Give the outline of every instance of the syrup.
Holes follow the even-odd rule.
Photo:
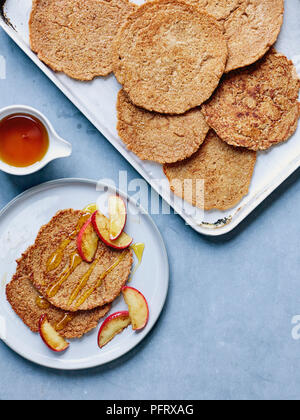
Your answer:
[[[76,308],[80,307],[88,298],[101,284],[103,279],[121,263],[127,252],[123,252],[113,264],[99,276],[98,280],[96,285],[85,292],[83,296],[79,297],[78,296],[85,287],[95,268],[101,259],[100,255],[90,266],[86,273],[82,277],[73,291],[70,296],[68,304],[70,305],[78,298],[75,304]],[[85,222],[90,218],[92,213],[97,210],[97,206],[93,203],[85,207],[83,216],[79,220],[74,231],[65,239],[60,244],[58,248],[49,258],[47,264],[47,272],[53,271],[58,268],[62,261],[64,256],[64,251],[71,242],[77,236]],[[47,297],[54,297],[59,291],[62,285],[83,261],[79,254],[75,251],[70,256],[70,261],[55,283],[50,284],[47,293]],[[67,323],[69,318],[71,315],[66,314]],[[144,245],[142,244],[136,244],[136,250],[139,249],[138,245]],[[141,261],[142,256],[140,258]]]
[[[32,165],[37,162],[41,161],[48,151],[49,145],[49,138],[47,130],[40,120],[35,117],[28,114],[13,114],[8,116],[0,121],[0,159],[7,164],[16,167],[27,167]]]
[[[36,305],[41,309],[48,309],[50,307],[50,303],[42,296],[37,296],[36,299]]]
[[[74,252],[70,257],[70,262],[69,264],[64,270],[57,281],[53,284],[51,284],[47,291],[47,296],[49,297],[53,297],[57,294],[60,289],[61,286],[69,277],[82,262],[82,259],[77,252]]]
[[[78,284],[72,293],[69,299],[68,304],[69,305],[71,305],[77,297],[81,291],[86,285],[96,266],[99,262],[102,257],[103,256],[101,256],[94,260],[94,261],[90,266],[88,270],[82,277],[79,281]]]
[[[93,203],[87,206],[83,209],[84,215],[80,218],[74,231],[64,240],[60,244],[58,248],[49,258],[47,262],[47,272],[53,271],[58,268],[62,261],[64,255],[64,251],[71,242],[79,233],[84,224],[97,209],[97,204]]]
[[[130,279],[129,282],[131,281],[134,275],[141,264],[145,248],[145,244],[143,243],[136,243],[131,246],[131,248],[134,252],[138,260],[138,262],[135,267],[133,271]]]
[[[103,279],[119,265],[124,258],[125,258],[126,252],[123,252],[115,262],[106,270],[100,275],[97,282],[95,286],[91,288],[80,297],[77,300],[74,307],[78,308],[91,296],[93,292],[101,286],[102,282]],[[88,275],[87,281],[90,276],[91,276],[92,272],[93,271],[88,270],[88,272],[84,275],[86,276]]]
[[[61,320],[54,326],[55,330],[59,332],[60,331],[61,331],[73,320],[75,315],[71,313],[65,313]]]
[[[64,255],[64,251],[71,242],[79,233],[81,229],[87,220],[91,217],[90,213],[85,213],[79,220],[77,225],[75,229],[66,239],[61,242],[58,248],[49,258],[47,262],[47,268],[46,266],[47,272],[49,272],[53,271],[57,268],[58,268],[62,261]]]
[[[92,214],[96,211],[97,211],[98,208],[96,203],[92,203],[88,205],[83,209],[83,212]]]

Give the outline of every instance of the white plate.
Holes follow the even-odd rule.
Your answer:
[[[134,200],[128,198],[128,218],[126,230],[134,238],[134,242],[145,242],[145,251],[142,263],[130,284],[138,289],[144,294],[148,301],[150,312],[149,322],[145,329],[138,333],[134,332],[130,327],[100,350],[97,345],[97,334],[99,327],[78,340],[70,340],[71,346],[64,354],[58,355],[47,348],[37,334],[32,333],[12,310],[5,297],[5,286],[10,280],[15,271],[16,265],[15,261],[28,246],[33,243],[41,226],[49,221],[57,211],[67,208],[82,209],[88,204],[96,201],[99,197],[103,199],[114,191],[109,188],[104,192],[104,185],[88,180],[67,179],[50,182],[31,189],[19,196],[0,212],[0,264],[1,270],[0,309],[0,326],[2,330],[2,338],[5,343],[16,352],[28,360],[47,367],[67,370],[89,368],[105,364],[123,355],[138,345],[150,331],[159,317],[164,305],[167,296],[169,277],[169,269],[167,253],[163,240],[156,226],[150,217],[143,209],[139,208]],[[110,313],[121,310],[126,310],[126,304],[120,296],[113,304]],[[95,190],[98,184],[98,192]]]
[[[110,142],[150,184],[164,199],[193,228],[200,233],[215,236],[227,233],[235,227],[251,212],[300,165],[300,127],[290,140],[284,144],[280,145],[265,153],[259,153],[257,162],[249,193],[235,208],[225,211],[208,211],[204,213],[200,211],[196,211],[190,205],[182,206],[182,201],[170,192],[169,185],[159,164],[142,161],[132,153],[128,151],[118,136],[116,129],[116,98],[120,87],[113,75],[105,78],[98,78],[91,82],[85,83],[73,80],[63,74],[55,73],[45,66],[29,48],[29,36],[28,23],[32,0],[0,0],[0,4],[5,1],[4,11],[14,28],[10,27],[0,16],[0,25],[7,33],[32,60],[105,136]],[[293,60],[300,75],[300,24],[300,0],[285,0],[285,9],[284,24],[276,48]],[[144,0],[134,0],[140,5]]]

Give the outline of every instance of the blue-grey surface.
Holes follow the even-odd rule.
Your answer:
[[[228,237],[216,239],[204,238],[186,226],[181,218],[175,214],[153,216],[163,236],[169,253],[171,270],[170,291],[164,311],[154,330],[140,346],[126,356],[104,367],[80,372],[60,372],[38,367],[18,356],[0,342],[0,399],[241,399],[298,399],[300,395],[300,342],[292,338],[292,318],[300,312],[300,221],[299,217],[300,195],[300,172],[298,171]],[[37,175],[20,178],[0,173],[0,207],[4,206],[19,193],[42,182],[63,177],[111,178],[117,182],[119,169],[128,171],[128,181],[139,176],[106,140],[20,50],[4,33],[0,30],[0,55],[6,59],[6,79],[0,79],[0,107],[21,102],[36,107],[47,115],[59,133],[73,144],[73,157],[52,163]]]

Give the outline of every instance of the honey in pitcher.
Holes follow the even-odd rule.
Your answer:
[[[0,159],[7,164],[16,167],[27,167],[32,165],[37,162],[41,161],[48,151],[49,145],[49,138],[47,130],[40,120],[35,117],[28,114],[14,114],[5,118],[0,121]]]

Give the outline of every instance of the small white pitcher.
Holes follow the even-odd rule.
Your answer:
[[[29,114],[35,117],[41,121],[47,130],[49,138],[49,148],[42,160],[28,167],[15,167],[7,164],[0,159],[0,170],[12,175],[16,175],[20,176],[32,174],[42,169],[50,162],[59,158],[69,157],[72,153],[72,145],[57,135],[52,125],[44,115],[32,107],[20,105],[15,105],[0,109],[0,121],[9,115],[21,113],[22,114]]]

